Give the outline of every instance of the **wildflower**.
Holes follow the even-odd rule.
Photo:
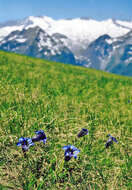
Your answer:
[[[65,161],[69,161],[73,156],[76,160],[78,153],[81,151],[74,146],[72,145],[66,145],[68,146],[63,146],[65,147],[61,148],[65,150],[64,157],[65,155]]]
[[[36,135],[36,136],[32,138],[32,141],[35,142],[39,142],[40,141],[41,142],[42,141],[45,145],[47,138],[43,130],[38,130],[40,131],[35,131]]]
[[[117,143],[118,143],[118,142],[115,137],[114,137],[109,134],[107,135],[109,138],[107,142],[106,141],[105,147],[107,148],[114,143],[113,142],[113,141]]]
[[[31,138],[28,138],[23,137],[19,138],[19,140],[17,144],[17,146],[21,146],[22,147],[22,151],[25,152],[29,149],[29,147],[34,145],[34,143],[33,143]]]
[[[77,137],[78,135],[78,139],[79,138],[83,136],[88,135],[89,132],[88,129],[82,128],[82,130],[78,133]]]

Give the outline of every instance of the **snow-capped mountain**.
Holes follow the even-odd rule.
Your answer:
[[[44,30],[45,31],[50,35],[54,34],[55,33],[59,33],[64,35],[68,37],[71,48],[72,49],[77,48],[77,46],[84,48],[88,45],[87,44],[93,41],[102,35],[107,34],[112,37],[118,37],[123,35],[129,32],[132,28],[132,22],[121,21],[115,20],[110,19],[102,21],[98,21],[91,19],[78,18],[72,19],[67,19],[53,20],[52,18],[44,16],[45,17],[35,17],[31,16],[29,17],[13,24],[9,24],[5,26],[0,28],[0,37],[1,39],[6,36],[13,31],[18,30],[20,31],[24,29],[33,28],[37,26]]]
[[[119,73],[117,74],[132,76],[132,31],[121,37],[119,37],[110,44],[113,46],[113,50],[110,55],[108,60],[106,62],[106,66],[105,70],[114,73]]]
[[[19,30],[12,32],[2,40],[1,41],[0,45],[0,49],[7,51],[9,51],[27,55],[40,58],[44,58],[50,60],[57,61],[65,63],[68,63],[75,64],[75,59],[73,53],[68,49],[70,48],[66,47],[63,41],[63,40],[67,38],[63,35],[57,33],[50,36],[49,34],[48,34],[43,30],[37,26],[33,28],[24,29],[20,31]]]
[[[105,34],[99,37],[88,45],[88,46],[82,53],[82,61],[84,62],[84,66],[87,67],[95,68],[98,69],[105,70],[106,64],[105,66],[106,61],[112,52],[113,48],[112,44],[110,43],[112,40],[112,39],[109,35]],[[84,57],[86,61],[83,60]]]
[[[82,65],[86,67],[92,67],[97,69],[101,69],[109,71],[107,68],[107,65],[119,45],[119,38],[123,40],[126,35],[132,30],[132,21],[123,21],[110,19],[102,21],[98,21],[91,19],[84,18],[66,19],[55,20],[49,17],[35,17],[31,16],[27,18],[19,21],[14,21],[0,24],[0,49],[8,51],[12,51],[29,55],[48,59],[62,62],[75,64]]]
[[[131,31],[123,36],[115,38],[111,38],[109,35],[105,35],[101,36],[90,44],[87,48],[83,53],[82,56],[86,58],[87,61],[81,63],[85,65],[83,66],[90,67],[106,71],[119,74],[124,75],[132,76],[132,31]]]

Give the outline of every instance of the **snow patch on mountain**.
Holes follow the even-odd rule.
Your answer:
[[[109,44],[113,44],[112,43],[117,41],[117,38],[112,38],[104,40]]]
[[[116,20],[116,23],[120,24],[122,26],[132,29],[132,21],[128,21],[130,22],[126,21]]]
[[[132,57],[130,57],[124,61],[126,63],[124,64],[128,64],[132,63]]]
[[[23,43],[27,40],[25,39],[20,38],[15,40],[19,42],[19,43]]]
[[[116,26],[113,22],[112,19],[110,19],[103,21],[98,21],[90,19],[88,20],[83,20],[79,18],[75,18],[77,19],[67,20],[59,20],[53,23],[52,22],[52,27],[48,28],[49,32],[51,33],[55,33],[57,32],[65,35],[73,41],[80,42],[85,41],[83,40],[88,39],[89,42],[91,42],[100,36],[106,34],[110,35],[112,37],[117,37],[125,34],[130,31],[127,29]]]
[[[51,45],[50,39],[47,35],[45,39],[45,37],[43,33],[41,32],[39,36],[39,40],[38,47],[41,48],[45,46],[49,46],[47,47],[51,48],[52,44]]]
[[[68,20],[68,19],[53,20],[52,18],[46,16],[42,17],[38,17],[30,16],[24,20],[19,23],[19,25],[2,27],[0,31],[0,37],[1,39],[6,36],[13,31],[31,28],[38,26],[49,34],[51,35],[55,33],[59,33],[65,35],[76,45],[81,43],[86,44],[91,42],[98,38],[98,37],[102,35],[107,34],[114,38],[125,34],[130,31],[131,28],[132,30],[132,22],[120,21],[115,21],[119,24],[123,26],[116,25],[116,23],[111,19],[106,20],[102,21],[98,21],[91,19],[85,19],[77,18]]]
[[[31,16],[29,17],[28,17],[26,22],[29,22],[30,20],[30,24],[25,27],[25,29],[33,28],[37,26],[38,26],[43,29],[46,30],[47,33],[48,31],[52,26],[55,21],[51,18],[46,16],[42,17],[37,17]]]
[[[22,26],[8,26],[1,28],[0,29],[0,40],[1,40],[6,36],[10,34],[12,32],[17,30],[21,31],[24,27],[24,25],[20,25]]]

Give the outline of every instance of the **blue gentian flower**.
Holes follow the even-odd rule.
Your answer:
[[[107,135],[109,138],[107,142],[106,141],[105,147],[107,148],[114,143],[113,142],[113,141],[117,143],[118,143],[118,142],[115,137],[114,137],[109,134]]]
[[[73,156],[76,160],[78,153],[81,151],[74,146],[72,145],[68,145],[61,148],[65,150],[64,157],[65,155],[65,161],[69,161]]]
[[[83,136],[88,135],[89,132],[88,129],[82,128],[82,130],[78,133],[77,137],[78,135],[79,138]]]
[[[34,145],[34,143],[33,143],[31,138],[28,138],[23,137],[19,138],[19,140],[17,144],[17,146],[21,146],[24,153],[25,152],[29,149],[29,147]]]
[[[45,145],[47,138],[43,130],[37,130],[39,131],[35,131],[36,135],[36,136],[32,138],[32,141],[35,142],[39,142],[39,141],[44,143]]]

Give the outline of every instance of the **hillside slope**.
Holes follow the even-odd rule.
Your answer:
[[[43,60],[0,51],[0,144],[0,189],[23,189],[27,190],[34,189],[41,190],[46,189],[64,189],[68,190],[73,189],[88,190],[95,189],[121,189],[125,190],[131,189],[130,182],[130,171],[131,161],[130,140],[131,136],[130,132],[130,128],[132,124],[132,78],[119,76],[92,69],[88,69],[80,67],[51,62]],[[21,136],[28,137],[34,136],[34,131],[43,129],[47,136],[47,141],[46,146],[39,142],[33,147],[30,148],[25,159],[22,153],[21,148],[16,146],[16,144]],[[77,159],[72,158],[69,162],[64,162],[64,152],[61,147],[68,144],[72,144],[77,147],[80,151]],[[107,133],[116,137],[119,143],[115,143],[109,148],[105,150],[105,144],[107,140]],[[87,128],[90,134],[78,140],[77,135],[81,128]]]

